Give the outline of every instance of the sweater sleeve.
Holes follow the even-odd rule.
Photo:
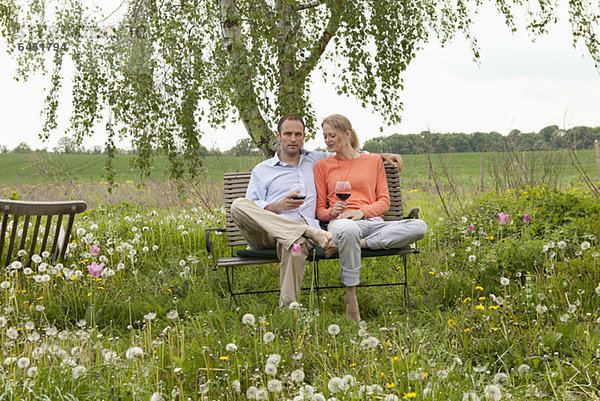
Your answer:
[[[365,218],[380,216],[390,209],[390,201],[387,180],[384,167],[381,158],[377,155],[376,166],[376,184],[375,193],[376,199],[374,203],[362,207],[361,209],[365,215]]]
[[[315,164],[314,169],[314,173],[315,185],[317,193],[316,218],[322,221],[330,221],[331,217],[329,213],[330,211],[326,206],[327,195],[326,170],[327,170],[324,162],[319,161]]]

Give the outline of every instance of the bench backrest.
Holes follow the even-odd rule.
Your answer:
[[[230,209],[232,202],[237,198],[245,196],[247,187],[250,179],[250,172],[239,172],[235,173],[224,173],[224,192],[226,212],[226,230],[227,246],[247,245],[248,244],[231,218]],[[385,163],[386,176],[388,185],[390,201],[390,208],[384,215],[384,219],[389,221],[400,220],[404,217],[401,194],[399,173],[397,169]]]
[[[25,266],[30,265],[30,257],[35,254],[41,255],[45,251],[50,252],[51,261],[55,261],[64,257],[68,244],[73,225],[75,215],[86,210],[87,204],[83,201],[49,202],[33,202],[5,200],[1,199],[0,204],[0,209],[3,215],[0,231],[0,266],[4,267],[16,260],[22,260],[18,255],[18,250],[25,250],[29,256],[26,260]],[[22,218],[23,224],[19,224]]]

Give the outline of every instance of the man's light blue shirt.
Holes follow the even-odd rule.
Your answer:
[[[262,208],[272,203],[279,201],[291,193],[295,184],[304,185],[306,192],[306,198],[301,206],[297,209],[281,211],[278,214],[291,220],[296,220],[303,217],[309,225],[319,228],[319,222],[316,218],[316,190],[313,169],[316,162],[332,154],[315,151],[309,151],[302,149],[298,166],[284,162],[279,159],[278,154],[254,167],[246,193],[246,198],[253,201]]]

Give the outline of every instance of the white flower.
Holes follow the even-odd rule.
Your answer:
[[[368,323],[366,321],[362,320],[359,323],[359,327],[362,329],[366,330],[368,326]]]
[[[379,345],[379,341],[376,337],[370,336],[361,341],[360,346],[362,348],[375,348]]]
[[[116,360],[118,356],[117,357],[117,353],[113,351],[107,350],[108,351],[104,353],[104,360],[106,363],[110,363]]]
[[[72,375],[74,379],[77,379],[86,373],[87,369],[83,366],[79,365],[77,366],[75,366],[72,370]]]
[[[0,327],[4,327],[7,323],[7,319],[3,316],[0,316]]]
[[[501,277],[500,280],[501,285],[505,286],[509,285],[509,279],[505,277]]]
[[[475,262],[477,258],[476,255],[470,255],[468,258],[469,262]]]
[[[599,295],[600,295],[600,283],[595,289],[596,294]]]
[[[27,371],[27,376],[29,377],[33,377],[37,376],[38,372],[38,368],[34,366],[35,367],[30,367]]]
[[[497,386],[492,384],[487,386],[484,389],[484,397],[493,401],[498,401],[502,398],[502,394],[500,388]]]
[[[340,328],[339,326],[335,324],[331,324],[328,328],[328,333],[333,336],[334,336],[340,333]]]
[[[39,255],[35,254],[31,257],[31,258],[34,263],[39,264],[41,261],[42,263],[42,259]]]
[[[4,365],[9,366],[16,362],[18,358],[16,357],[7,357],[3,362]]]
[[[4,282],[0,283],[0,288],[5,289],[9,288],[10,286],[10,282],[8,281],[2,281]]]
[[[21,269],[22,267],[22,263],[19,261],[15,261],[11,263],[10,268],[16,270]]]
[[[562,250],[564,250],[566,248],[567,244],[565,241],[559,241],[557,244],[558,248]]]
[[[132,359],[138,357],[142,357],[143,355],[143,350],[139,347],[134,347],[136,346],[132,347],[127,350],[125,355],[127,359]]]
[[[248,314],[243,315],[242,319],[242,323],[245,325],[250,326],[254,326],[255,324],[255,318],[252,314],[246,313]]]
[[[334,377],[329,380],[329,381],[327,386],[330,392],[335,394],[341,391],[344,391],[345,382],[339,377]]]
[[[230,352],[234,352],[238,349],[236,345],[232,343],[230,343],[226,345],[226,351]]]
[[[272,354],[268,356],[267,360],[267,364],[270,363],[271,363],[277,366],[280,362],[281,360],[281,356],[278,354]]]
[[[393,394],[389,394],[385,396],[384,401],[399,401],[399,397]]]
[[[521,364],[518,368],[517,371],[519,375],[523,375],[527,374],[530,370],[531,369],[529,365],[525,364]]]
[[[562,313],[559,317],[560,321],[564,323],[568,322],[569,318],[570,320],[570,315],[567,313],[563,314]]]
[[[275,335],[271,332],[266,332],[263,336],[263,340],[265,343],[269,343],[273,341],[275,339]]]
[[[164,401],[164,399],[162,395],[158,392],[154,392],[150,398],[150,401]]]
[[[30,362],[29,358],[25,357],[20,357],[17,362],[17,366],[21,369],[26,369],[30,366]]]
[[[30,268],[26,268],[23,270],[23,274],[27,275],[31,275],[33,272],[34,271]]]
[[[31,321],[27,321],[24,326],[25,329],[28,330],[33,330],[35,328],[35,324]]]
[[[76,233],[78,237],[82,237],[86,232],[84,228],[78,228],[76,232]]]
[[[295,382],[296,382],[300,383],[304,381],[305,375],[302,369],[295,369],[291,374],[291,379]]]
[[[504,385],[509,381],[509,377],[507,374],[500,372],[495,374],[492,381],[496,384],[499,385]]]
[[[368,331],[364,328],[361,327],[358,332],[358,336],[361,337],[366,337],[368,335]]]
[[[320,393],[315,393],[310,399],[310,401],[326,401],[326,399],[324,395]]]
[[[275,364],[271,363],[267,363],[265,367],[265,373],[270,376],[275,376],[277,373],[277,367]]]
[[[345,385],[346,389],[347,388],[356,384],[356,382],[355,378],[351,375],[346,375],[341,379],[344,381]]]
[[[233,380],[231,384],[234,391],[234,392],[239,393],[241,392],[241,384],[239,380]]]
[[[267,386],[268,390],[273,393],[277,393],[281,392],[282,388],[282,382],[276,379],[272,379],[268,381]]]
[[[178,318],[178,314],[177,310],[172,310],[168,312],[166,316],[167,316],[168,319],[174,320]]]
[[[148,313],[149,314],[144,315],[144,320],[147,321],[151,321],[156,318],[156,313],[152,312]]]
[[[555,248],[555,243],[553,241],[549,241],[547,245],[548,248],[550,249]]]
[[[588,250],[590,247],[590,243],[587,241],[585,241],[581,243],[581,249],[584,250]]]
[[[536,310],[538,314],[541,314],[546,312],[547,311],[547,307],[544,305],[539,304],[536,306]]]
[[[480,401],[480,398],[475,391],[471,390],[466,392],[465,392],[462,397],[462,401]]]
[[[288,307],[291,310],[295,310],[300,308],[300,304],[298,302],[294,301],[290,303]]]
[[[9,339],[14,340],[18,337],[18,332],[16,328],[12,327],[7,330],[6,334]]]
[[[251,386],[247,388],[246,394],[247,398],[251,400],[255,400],[257,395],[258,390],[257,387],[253,386]]]

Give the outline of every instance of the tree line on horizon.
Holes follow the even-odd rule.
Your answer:
[[[579,126],[568,129],[562,129],[555,125],[550,125],[537,132],[526,133],[515,129],[505,136],[497,132],[477,132],[469,134],[461,133],[433,133],[426,131],[419,134],[398,134],[377,137],[365,142],[363,149],[368,152],[379,153],[385,152],[403,154],[446,153],[486,152],[491,150],[504,151],[540,151],[557,150],[571,148],[579,150],[594,148],[594,140],[600,140],[600,127]]]

